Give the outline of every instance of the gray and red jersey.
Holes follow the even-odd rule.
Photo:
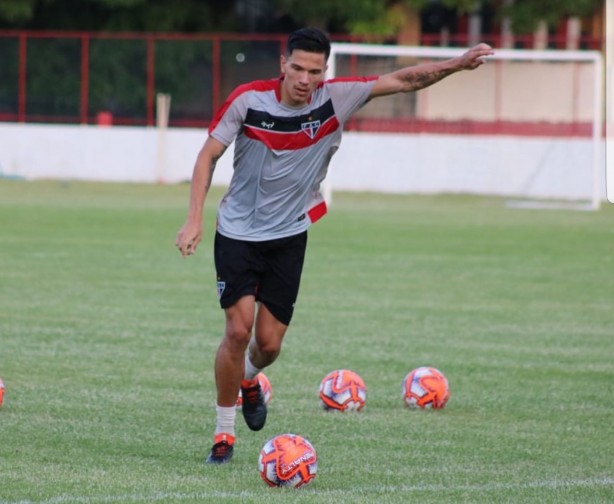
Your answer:
[[[281,102],[280,79],[256,81],[242,85],[233,91],[214,118],[209,128],[209,135],[227,146],[234,140],[234,172],[228,189],[218,206],[218,231],[227,237],[250,241],[263,241],[295,235],[307,229],[309,225],[326,213],[326,206],[320,191],[320,185],[326,175],[329,163],[340,144],[344,122],[367,101],[377,77],[330,79],[317,86],[308,104],[300,108],[289,107]]]

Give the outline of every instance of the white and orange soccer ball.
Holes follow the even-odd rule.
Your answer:
[[[265,404],[269,405],[272,395],[272,390],[271,385],[269,380],[263,372],[261,372],[255,377],[258,379],[262,392],[264,396]],[[243,403],[242,394],[239,390],[239,395],[236,402],[236,406],[239,408],[242,407],[242,401]]]
[[[402,394],[406,406],[413,409],[417,408],[426,409],[440,409],[445,406],[450,396],[449,384],[443,373],[435,368],[431,367],[420,367],[413,370],[405,376],[402,386]]]
[[[258,467],[260,475],[264,482],[271,487],[280,487],[299,488],[309,483],[315,478],[317,471],[317,454],[311,443],[304,437],[293,434],[280,434],[267,441],[260,453],[258,461]]]
[[[320,384],[319,393],[320,401],[325,410],[348,411],[359,411],[365,406],[366,398],[366,388],[365,383],[361,377],[355,372],[345,369],[340,369],[328,373],[322,380]]]

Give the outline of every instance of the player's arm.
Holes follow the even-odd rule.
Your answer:
[[[484,63],[484,57],[494,53],[489,45],[482,43],[473,47],[460,56],[444,61],[428,63],[406,67],[379,77],[371,91],[370,98],[398,93],[416,91],[429,86],[452,74],[462,70],[473,70]]]
[[[224,144],[214,138],[209,136],[198,154],[193,171],[188,212],[186,220],[184,224],[179,231],[176,238],[176,245],[181,253],[184,257],[195,253],[197,247],[202,238],[203,209],[206,197],[211,184],[212,178],[217,160],[221,157],[227,147]]]

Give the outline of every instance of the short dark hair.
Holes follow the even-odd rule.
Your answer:
[[[309,52],[324,54],[327,61],[331,50],[329,37],[320,30],[313,28],[302,28],[292,32],[288,38],[286,48],[286,55],[289,57],[294,50],[301,50]]]

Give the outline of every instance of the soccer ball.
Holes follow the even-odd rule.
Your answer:
[[[319,395],[322,406],[327,410],[348,411],[359,411],[365,406],[366,398],[366,387],[362,378],[356,373],[352,371],[344,369],[340,369],[331,372],[322,379],[319,390]]]
[[[317,470],[317,454],[311,443],[303,437],[293,434],[282,434],[274,437],[268,441],[261,450],[258,461],[258,467],[260,475],[264,482],[271,487],[280,487],[299,488],[309,483],[315,478]]]
[[[272,395],[272,390],[271,385],[269,380],[264,373],[260,372],[256,377],[257,378],[264,396],[265,404],[269,405]],[[240,389],[239,391],[239,395],[236,402],[236,406],[239,408],[242,407],[242,394]]]
[[[440,409],[444,407],[450,396],[448,381],[444,375],[438,370],[432,367],[420,367],[413,370],[405,376],[402,386],[402,393],[406,406],[410,408],[433,409]]]
[[[5,387],[4,383],[0,377],[0,406],[2,406],[3,402]]]

